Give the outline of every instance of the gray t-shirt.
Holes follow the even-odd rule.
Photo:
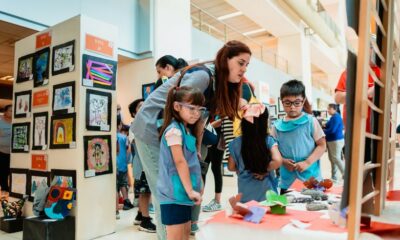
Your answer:
[[[134,134],[136,139],[140,139],[144,143],[155,146],[159,146],[159,133],[157,129],[157,118],[160,111],[164,109],[168,92],[172,87],[176,86],[178,80],[180,76],[180,72],[177,72],[176,74],[150,94],[143,104],[136,116],[133,125],[131,125],[131,129]],[[202,69],[197,70],[186,72],[181,81],[180,86],[189,86],[193,88],[196,88],[203,92],[209,87],[210,77],[207,71]],[[211,75],[215,75],[215,65],[210,63],[204,65],[211,71]]]

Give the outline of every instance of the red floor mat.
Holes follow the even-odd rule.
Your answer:
[[[390,201],[400,201],[400,190],[392,190],[394,191],[389,191],[387,195],[387,200]]]
[[[368,232],[373,233],[378,235],[393,232],[399,232],[400,230],[400,225],[394,224],[385,223],[379,222],[373,222],[375,221],[371,222],[371,227],[369,228],[360,228],[361,232]]]

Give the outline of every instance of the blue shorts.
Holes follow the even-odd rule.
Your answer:
[[[192,206],[183,205],[175,204],[162,204],[160,205],[161,209],[161,218],[162,224],[167,225],[174,225],[186,223],[192,220],[191,219]]]

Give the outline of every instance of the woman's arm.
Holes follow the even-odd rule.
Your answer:
[[[272,161],[269,163],[268,170],[269,171],[277,169],[282,165],[282,157],[280,151],[279,153],[278,145],[274,145],[271,149],[271,153]]]
[[[316,142],[316,147],[309,157],[304,161],[296,163],[295,166],[295,170],[302,172],[319,159],[320,159],[326,149],[326,141],[324,136],[317,141]]]
[[[228,170],[232,171],[236,171],[236,169],[237,171],[235,162],[232,157],[233,156],[229,156],[228,161]]]

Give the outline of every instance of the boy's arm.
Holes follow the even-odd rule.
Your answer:
[[[316,142],[316,147],[309,157],[304,161],[296,163],[295,169],[298,171],[302,172],[315,162],[322,156],[326,149],[326,141],[324,136],[317,141]]]
[[[279,145],[274,145],[271,149],[271,153],[272,161],[269,163],[268,170],[269,171],[277,169],[282,165],[282,157],[279,151],[278,146]]]

